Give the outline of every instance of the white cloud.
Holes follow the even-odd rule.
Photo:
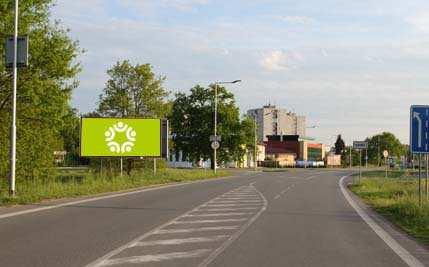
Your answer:
[[[289,23],[294,24],[300,24],[305,25],[312,24],[314,21],[314,19],[306,16],[275,16],[276,19]]]
[[[429,12],[423,12],[425,13],[420,13],[415,15],[411,17],[406,18],[406,22],[411,25],[417,30],[424,33],[429,33]]]
[[[298,52],[286,52],[279,50],[275,50],[267,53],[263,53],[260,62],[261,67],[268,71],[283,71],[292,69],[296,68],[296,63],[303,61],[304,58],[302,54]]]
[[[169,8],[173,8],[180,11],[194,11],[197,7],[206,5],[210,3],[210,0],[169,0],[147,1],[125,0],[120,0],[119,3],[123,6],[128,7],[137,8],[141,10],[145,10],[150,9],[154,7]]]

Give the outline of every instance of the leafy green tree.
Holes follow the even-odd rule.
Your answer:
[[[341,135],[338,135],[337,139],[335,143],[335,151],[336,155],[341,155],[345,148],[345,143],[342,138]]]
[[[166,77],[156,77],[150,64],[142,64],[133,65],[127,60],[121,62],[117,62],[112,68],[106,71],[110,78],[107,82],[102,94],[100,96],[99,106],[97,111],[101,116],[122,117],[163,117],[168,114],[169,108],[166,98],[169,94],[162,85]]]
[[[173,104],[170,120],[176,150],[181,150],[191,161],[196,162],[202,159],[206,160],[210,158],[213,164],[213,151],[210,145],[210,135],[213,135],[214,119],[214,87],[207,88],[197,85],[190,90],[190,94],[178,93]],[[245,146],[250,144],[249,138],[246,139],[243,129],[250,129],[249,120],[240,123],[239,110],[236,106],[233,94],[227,91],[225,87],[218,86],[218,134],[222,139],[220,148],[218,150],[218,162],[226,162],[232,160],[240,160],[245,152]]]
[[[163,86],[166,77],[161,76],[157,77],[153,71],[150,64],[140,64],[132,65],[128,60],[124,60],[115,64],[112,68],[107,71],[109,78],[101,95],[97,111],[90,114],[91,116],[114,117],[138,117],[163,118],[167,116],[171,108],[171,104],[166,99],[169,93]],[[133,167],[134,158],[127,158],[127,173],[130,174]],[[93,160],[95,163],[97,160]]]
[[[399,158],[399,157],[407,155],[407,148],[398,140],[394,134],[387,132],[382,133],[368,138],[365,140],[368,141],[368,151],[369,163],[375,165],[379,164],[383,165],[383,151],[386,150],[389,152],[389,156],[394,156]]]
[[[63,29],[59,23],[50,21],[50,9],[54,1],[50,0],[20,1],[19,34],[28,34],[30,42],[29,53],[29,66],[19,70],[17,100],[17,174],[18,180],[29,176],[35,178],[47,172],[45,170],[53,164],[53,150],[63,150],[63,141],[61,135],[61,131],[65,125],[70,109],[69,103],[72,91],[77,85],[76,76],[80,70],[80,66],[77,60],[78,55],[82,52],[79,48],[78,43],[69,37],[67,30]],[[11,102],[12,82],[11,71],[6,69],[3,59],[0,64],[0,139],[3,143],[0,147],[0,177],[7,177],[9,162],[9,147],[11,116]],[[0,0],[0,34],[1,39],[13,33],[14,1],[10,0]],[[0,54],[4,55],[4,46],[0,46]]]

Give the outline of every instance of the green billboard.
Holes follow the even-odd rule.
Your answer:
[[[135,119],[113,118],[81,118],[81,144],[80,148],[82,157],[159,157],[163,156],[162,144],[163,144],[162,130],[164,123],[159,119]]]

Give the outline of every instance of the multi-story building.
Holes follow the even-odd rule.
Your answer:
[[[276,135],[298,135],[301,137],[306,137],[306,120],[305,116],[300,116],[292,112],[285,109],[278,108],[273,105],[268,105],[261,108],[248,110],[247,114],[252,117],[256,118],[258,134],[258,142],[267,141],[267,136]]]

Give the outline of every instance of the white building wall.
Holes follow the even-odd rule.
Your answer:
[[[285,109],[280,109],[275,106],[265,106],[262,108],[249,110],[247,114],[252,117],[256,116],[258,131],[258,142],[267,141],[267,135],[299,135],[302,137],[306,137],[306,120],[305,116],[300,116]]]

